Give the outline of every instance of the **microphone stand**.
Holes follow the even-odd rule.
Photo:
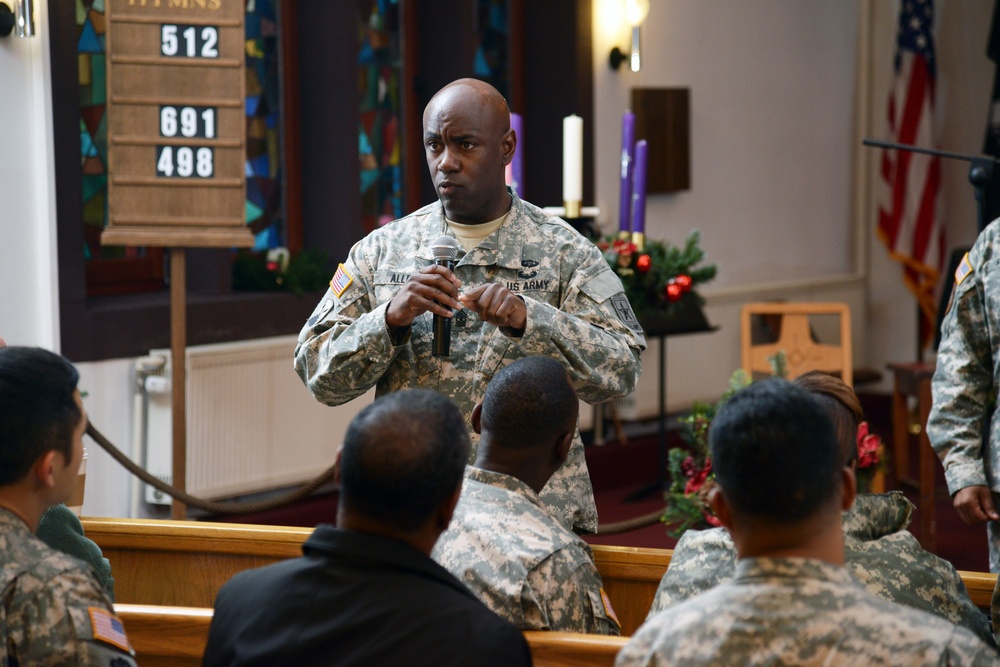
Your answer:
[[[963,160],[971,162],[968,177],[975,190],[975,198],[977,202],[977,235],[983,231],[987,223],[986,216],[986,208],[985,189],[991,180],[995,164],[1000,163],[999,159],[988,156],[965,154],[941,150],[924,148],[916,146],[866,138],[861,142],[867,146],[878,147],[888,149],[903,150],[952,159]]]

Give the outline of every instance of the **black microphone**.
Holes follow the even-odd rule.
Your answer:
[[[431,247],[435,264],[453,270],[461,247],[458,241],[453,237],[445,235],[435,240]],[[451,319],[434,313],[433,318],[433,338],[432,357],[445,357],[449,356],[450,347]]]

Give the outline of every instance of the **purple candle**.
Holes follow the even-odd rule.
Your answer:
[[[631,212],[632,178],[634,166],[635,114],[627,109],[622,120],[622,139],[620,183],[619,232],[630,232]]]
[[[515,151],[510,164],[510,184],[514,189],[519,197],[524,197],[523,162],[524,149],[523,148],[523,120],[521,115],[516,113],[510,113],[510,124],[515,133],[517,143]]]
[[[636,142],[635,153],[634,184],[632,192],[632,224],[631,229],[633,233],[644,233],[646,198],[647,142],[643,139]]]

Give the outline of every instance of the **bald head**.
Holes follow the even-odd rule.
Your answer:
[[[435,94],[424,110],[423,123],[425,152],[431,178],[448,219],[463,224],[479,224],[500,218],[510,208],[511,200],[505,185],[504,169],[513,157],[517,139],[509,124],[509,109],[502,95],[492,86],[476,79],[466,78],[450,83]]]

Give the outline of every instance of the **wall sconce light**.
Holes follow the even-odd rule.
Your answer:
[[[16,37],[32,37],[35,33],[35,28],[33,16],[33,0],[14,0],[14,12],[5,2],[0,2],[0,37],[6,37],[13,31]]]
[[[640,27],[648,14],[650,6],[649,0],[623,0],[623,9],[626,21],[631,28],[631,49],[628,55],[617,47],[612,48],[609,58],[609,66],[616,71],[627,58],[630,64],[630,69],[634,72],[638,72],[641,66],[640,43]]]

